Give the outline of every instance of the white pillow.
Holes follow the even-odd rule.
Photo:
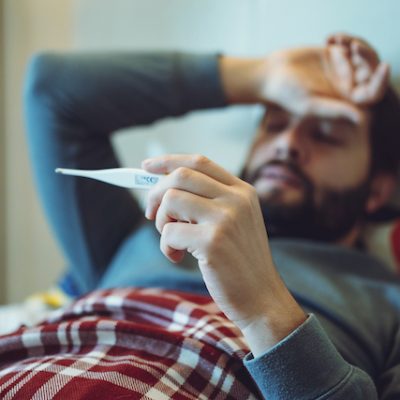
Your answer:
[[[384,262],[389,268],[400,275],[400,218],[389,222],[379,223],[370,223],[365,229],[363,233],[363,238],[368,252]]]

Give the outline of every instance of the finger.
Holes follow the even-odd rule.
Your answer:
[[[356,88],[352,96],[352,101],[359,104],[363,104],[367,105],[376,103],[380,101],[383,97],[385,93],[389,83],[390,70],[389,65],[385,63],[380,63],[368,82]]]
[[[354,77],[355,77],[355,87],[366,82],[370,79],[371,71],[367,66],[364,66],[356,69]]]
[[[342,96],[347,97],[351,91],[354,82],[353,69],[348,54],[344,51],[343,47],[335,45],[336,46],[330,46],[328,50],[328,54],[333,75],[333,83],[335,87],[339,92]]]
[[[356,86],[369,80],[373,72],[373,70],[371,66],[363,59],[355,56],[355,57],[360,59],[357,61],[357,65],[354,72],[354,76],[355,86]]]
[[[160,249],[163,254],[172,262],[177,263],[181,261],[184,257],[186,249],[185,243],[183,239],[189,235],[186,228],[189,224],[180,223],[176,222],[174,223],[170,223],[165,227],[164,232],[161,236],[160,241]]]
[[[200,172],[184,167],[179,167],[160,181],[159,183],[152,188],[148,194],[147,199],[146,213],[145,214],[147,219],[154,219],[161,201],[167,190],[173,188],[201,196],[207,198],[214,198],[223,194],[226,190],[226,186],[219,182]]]
[[[360,56],[361,58],[365,60],[374,68],[378,65],[379,61],[379,57],[375,50],[366,42],[361,40],[362,39],[357,39],[352,42],[350,48],[351,46],[351,50],[352,54],[356,54]]]
[[[362,56],[358,53],[354,53],[354,51],[351,55],[351,62],[354,67],[358,67],[366,65],[370,65],[368,61]]]
[[[368,42],[363,39],[359,37],[353,36],[343,33],[338,33],[328,37],[327,41],[327,45],[340,45],[343,47],[347,48],[350,53],[358,54],[365,59],[375,68],[379,62],[379,57],[377,53],[374,49]]]
[[[339,44],[337,45],[341,45],[348,46],[353,38],[353,37],[347,34],[343,33],[336,33],[327,37],[327,44],[330,45]]]
[[[373,84],[367,84],[379,63],[379,58],[372,46],[363,39],[344,34],[336,34],[328,38],[329,47],[333,68],[336,73],[337,78],[336,85],[342,95],[358,103],[362,103],[374,98],[370,92],[374,88]],[[350,64],[346,64],[342,53],[340,58],[340,51],[336,48],[339,44],[350,49]],[[347,68],[351,69],[353,79],[350,83]],[[376,92],[381,94],[381,91]]]
[[[234,184],[238,179],[221,167],[206,157],[201,155],[181,155],[168,155],[147,159],[142,162],[142,168],[143,168],[150,172],[162,174],[167,174],[180,167],[186,167],[200,172],[224,184],[229,185]]]
[[[156,214],[155,225],[159,233],[162,233],[164,227],[167,223],[177,221],[195,224],[200,223],[207,219],[212,221],[213,219],[215,207],[213,205],[211,200],[183,191],[175,189],[169,189],[164,196],[158,209]]]
[[[352,48],[351,57],[352,63],[355,68],[354,78],[355,80],[355,85],[362,83],[370,79],[370,77],[377,66],[379,62],[376,53],[370,48],[365,47],[364,43],[356,42],[352,42]]]
[[[162,252],[167,258],[173,262],[178,262],[182,260],[186,251],[198,257],[198,252],[201,247],[201,238],[204,238],[207,234],[205,226],[189,224],[180,222],[173,222],[166,224],[161,235],[160,242],[160,248]]]
[[[327,45],[332,45],[336,44],[351,48],[357,48],[358,46],[362,47],[362,51],[364,51],[369,54],[373,54],[377,57],[375,50],[373,48],[367,41],[360,37],[341,32],[328,36],[327,41],[326,40]]]

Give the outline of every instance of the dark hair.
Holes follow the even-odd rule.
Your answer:
[[[377,172],[386,172],[394,174],[399,174],[400,154],[400,98],[392,87],[389,87],[382,100],[371,108],[372,112],[371,131],[370,129],[372,152],[372,173]]]

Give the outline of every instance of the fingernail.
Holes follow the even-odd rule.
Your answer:
[[[146,219],[151,220],[152,214],[150,208],[147,207],[145,211],[145,215]]]

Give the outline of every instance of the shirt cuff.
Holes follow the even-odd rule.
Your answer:
[[[315,316],[311,314],[305,322],[284,339],[259,357],[254,358],[251,353],[247,354],[244,360],[244,364],[265,397],[269,399],[295,399],[300,400],[305,399],[318,398],[332,389],[348,377],[351,371],[351,366],[345,362],[328,337]]]

